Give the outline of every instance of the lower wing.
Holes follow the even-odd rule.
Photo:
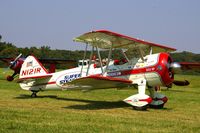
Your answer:
[[[132,81],[120,78],[107,77],[100,75],[91,75],[93,76],[89,76],[77,79],[67,83],[63,86],[65,88],[66,86],[66,88],[71,86],[72,87],[74,86],[79,88],[86,89],[98,89],[115,88],[121,88],[126,87],[130,85],[132,85]]]

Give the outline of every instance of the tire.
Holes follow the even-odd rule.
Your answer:
[[[150,108],[157,109],[163,109],[164,107],[164,103],[160,105],[149,105]]]

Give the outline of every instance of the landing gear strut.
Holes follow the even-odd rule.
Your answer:
[[[149,96],[145,94],[146,84],[146,79],[138,79],[140,80],[134,82],[137,84],[138,84],[138,94],[133,95],[123,100],[125,102],[131,105],[132,105],[133,109],[138,110],[145,110],[147,109],[149,104],[152,102],[152,98]]]
[[[32,91],[31,97],[33,98],[37,97],[37,95],[38,91]]]

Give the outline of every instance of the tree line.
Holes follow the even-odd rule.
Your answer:
[[[14,58],[21,53],[22,53],[24,57],[25,57],[32,54],[38,58],[46,58],[63,59],[78,60],[82,58],[84,54],[84,50],[76,50],[74,51],[70,50],[66,50],[52,49],[48,46],[44,46],[46,45],[39,47],[40,48],[34,46],[30,47],[20,48],[16,47],[14,44],[6,42],[2,42],[1,39],[2,38],[0,35],[0,57],[10,57]],[[184,51],[182,52],[171,53],[171,55],[174,61],[177,62],[200,62],[200,54],[195,54],[191,52]],[[101,54],[103,57],[103,58],[107,57],[108,51],[103,51],[105,52],[101,52]],[[115,55],[120,56],[119,51],[115,51]],[[0,67],[4,66],[2,62],[0,62]],[[86,58],[89,58],[90,53],[89,55],[88,53]]]

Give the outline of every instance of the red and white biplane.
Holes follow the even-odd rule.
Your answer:
[[[18,81],[22,89],[32,91],[32,97],[36,97],[36,93],[42,90],[60,89],[73,90],[78,90],[76,89],[85,90],[103,89],[114,88],[125,88],[123,87],[138,88],[138,93],[131,96],[123,100],[125,102],[131,105],[136,109],[145,109],[149,106],[157,108],[162,108],[167,101],[167,97],[159,92],[157,92],[157,88],[161,86],[167,87],[171,87],[173,83],[176,85],[187,85],[190,83],[187,81],[174,81],[174,72],[176,69],[180,69],[180,65],[178,63],[174,63],[168,52],[172,52],[176,50],[176,49],[158,44],[153,43],[137,39],[116,33],[110,31],[104,30],[99,30],[86,33],[80,36],[75,38],[74,41],[84,43],[86,44],[85,53],[83,59],[79,61],[79,66],[75,68],[53,73],[49,73],[42,65],[34,56],[28,56],[24,61],[21,68]],[[120,60],[115,57],[113,58],[112,54],[113,50],[121,51]],[[108,51],[108,57],[104,59],[102,58],[101,53],[104,49]],[[86,55],[89,46],[91,48],[90,55],[90,59],[86,59]],[[93,59],[94,51],[98,55],[97,59]],[[146,89],[149,89],[150,95],[146,95]]]

